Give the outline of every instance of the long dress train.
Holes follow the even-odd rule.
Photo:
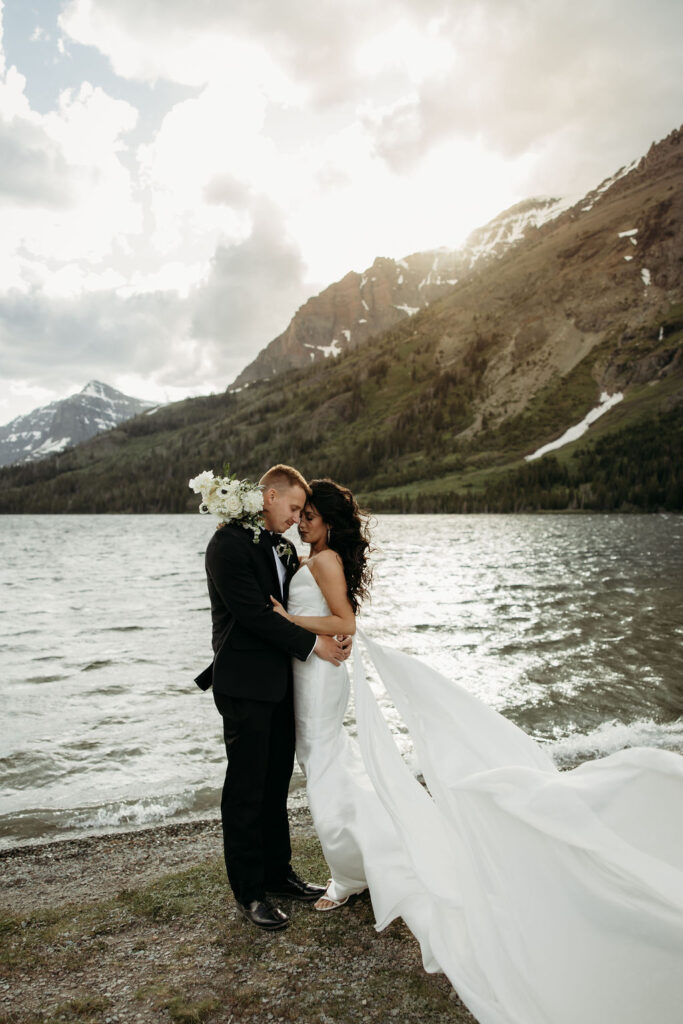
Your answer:
[[[353,785],[335,805],[334,777],[344,773],[344,750],[353,749],[348,736],[339,742],[344,710],[335,668],[307,668],[319,676],[317,720],[327,719],[323,745],[335,734],[338,752],[324,773],[314,771],[306,783],[316,828],[318,807],[324,807],[321,837],[346,836],[335,848],[342,861],[350,849],[369,887],[378,929],[401,915],[419,942],[426,970],[444,972],[481,1024],[663,1024],[680,1024],[683,1001],[683,758],[671,752],[647,748],[629,749],[561,773],[529,736],[453,682],[415,658],[385,648],[358,632],[354,646],[354,685],[361,760],[354,760]],[[427,787],[420,786],[402,759],[369,684],[358,648],[361,640],[376,671],[409,730]],[[295,676],[297,730],[305,728],[306,664]],[[308,765],[325,760],[310,732],[305,741]],[[310,572],[293,578],[294,593],[317,586]],[[354,787],[363,797],[354,804]]]

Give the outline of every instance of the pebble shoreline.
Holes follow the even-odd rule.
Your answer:
[[[182,870],[220,856],[222,852],[221,821],[216,818],[169,824],[130,831],[88,836],[45,843],[36,843],[0,850],[0,871],[4,880],[0,896],[0,912],[13,915],[36,912],[46,906],[58,907],[71,902],[107,899],[127,887],[146,884],[167,873]],[[315,835],[308,808],[290,809],[291,835]]]

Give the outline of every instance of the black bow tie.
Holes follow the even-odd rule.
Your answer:
[[[283,538],[281,534],[275,533],[271,533],[268,531],[263,531],[261,538],[263,543],[270,547],[275,548],[282,542]]]

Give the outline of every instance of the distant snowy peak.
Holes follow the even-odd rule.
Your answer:
[[[113,388],[96,380],[92,380],[81,390],[80,395],[115,400],[124,396]]]
[[[113,428],[133,416],[155,407],[155,403],[130,397],[101,382],[92,380],[80,392],[16,418],[0,429],[0,466],[37,460],[88,440],[96,434]]]

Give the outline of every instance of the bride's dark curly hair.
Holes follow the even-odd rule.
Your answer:
[[[308,502],[319,513],[328,529],[328,546],[341,556],[347,587],[347,593],[354,612],[357,613],[361,602],[368,597],[372,576],[372,570],[368,562],[370,542],[368,513],[360,509],[352,491],[328,478],[309,482],[311,492]]]

